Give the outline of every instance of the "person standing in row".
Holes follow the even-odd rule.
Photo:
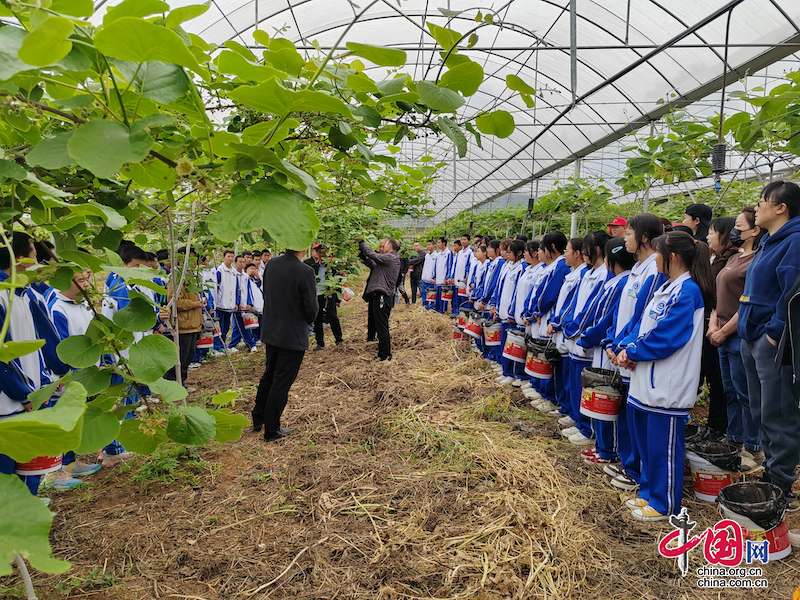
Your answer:
[[[421,275],[420,292],[422,303],[424,308],[431,310],[436,309],[436,301],[430,302],[427,298],[427,294],[430,289],[436,289],[434,284],[436,259],[435,248],[433,240],[426,241],[426,253],[422,268]]]
[[[410,281],[412,290],[411,297],[411,303],[416,304],[417,297],[418,293],[424,304],[424,291],[422,285],[422,273],[427,254],[422,248],[420,242],[414,242],[413,247],[414,253],[410,256],[409,261]]]
[[[265,371],[260,381],[252,413],[253,429],[257,433],[264,429],[264,441],[271,442],[291,434],[293,430],[280,427],[280,420],[288,400],[288,393],[297,376],[306,350],[309,344],[308,327],[315,319],[319,309],[313,268],[301,263],[306,254],[305,250],[297,251],[287,250],[285,254],[268,262],[264,272],[263,284],[264,302],[264,315],[262,323],[261,339],[265,347],[266,361]]]
[[[435,253],[435,262],[433,283],[435,284],[437,292],[436,308],[438,312],[444,314],[447,309],[447,302],[442,300],[442,288],[446,285],[452,266],[454,258],[453,252],[448,247],[446,237],[440,237],[437,241],[437,250]]]
[[[330,324],[336,345],[340,345],[343,340],[342,331],[337,311],[339,300],[335,293],[326,296],[324,285],[328,278],[337,275],[333,268],[324,261],[328,250],[323,244],[313,244],[312,249],[312,257],[303,261],[314,270],[317,283],[316,287],[319,309],[314,322],[314,330],[316,341],[315,351],[319,351],[325,348],[324,331],[324,324],[326,320]]]
[[[454,272],[454,282],[455,287],[452,314],[458,314],[460,306],[461,300],[458,293],[458,286],[467,286],[467,280],[474,260],[473,249],[470,245],[470,239],[469,235],[465,233],[460,237],[460,244],[461,248],[455,257]]]
[[[378,341],[378,354],[375,360],[384,361],[391,360],[391,342],[389,328],[389,318],[393,304],[395,288],[400,270],[400,262],[398,254],[400,243],[395,239],[386,240],[380,247],[380,253],[374,251],[360,238],[356,238],[359,245],[359,251],[367,260],[370,267],[370,274],[367,281],[363,299],[369,303],[369,311]]]

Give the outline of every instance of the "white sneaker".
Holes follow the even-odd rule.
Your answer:
[[[558,406],[545,399],[541,399],[543,400],[537,405],[537,409],[542,412],[548,413],[548,414],[555,410],[558,411]]]
[[[198,362],[193,362],[189,364],[188,369],[191,370],[195,370],[200,368],[201,366],[202,365]]]
[[[579,433],[579,431],[576,427],[572,426],[561,430],[561,435],[567,438],[574,435],[574,434]]]
[[[249,349],[249,350],[251,353],[255,353],[259,351],[258,350],[257,346],[254,346]]]
[[[523,381],[521,379],[515,378],[514,379],[511,386],[519,388],[523,385]]]
[[[531,388],[528,388],[523,391],[524,396],[531,399],[542,399],[542,398],[541,394],[537,391]]]
[[[499,385],[503,386],[511,384],[514,380],[514,378],[510,377],[502,377],[498,380],[500,381],[496,380]]]
[[[234,348],[228,348],[228,353],[232,354],[234,353],[238,353],[239,351],[237,348],[233,347]]]
[[[522,386],[521,386],[523,390],[532,388],[531,382],[529,380],[522,382]]]
[[[568,441],[574,445],[585,445],[594,444],[595,439],[591,437],[587,437],[579,431],[577,433],[569,437]]]
[[[256,346],[258,346],[262,345],[262,341],[260,339],[256,341]]]
[[[557,408],[547,413],[550,416],[557,417],[562,415],[559,408]]]
[[[575,420],[570,417],[569,415],[566,415],[564,416],[558,420],[558,424],[564,427],[570,427],[576,424]]]

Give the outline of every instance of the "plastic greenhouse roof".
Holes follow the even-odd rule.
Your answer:
[[[401,143],[400,161],[412,162],[427,154],[451,164],[429,190],[440,218],[503,196],[608,145],[677,106],[687,105],[721,89],[726,26],[730,14],[728,63],[730,84],[800,49],[800,0],[575,0],[576,86],[572,85],[570,0],[506,0],[482,5],[474,0],[377,0],[345,35],[343,40],[402,48],[409,54],[404,71],[416,79],[437,77],[437,47],[425,24],[430,22],[465,33],[474,27],[477,10],[494,9],[496,25],[479,30],[480,39],[472,49],[459,51],[482,65],[487,79],[459,110],[459,120],[470,118],[485,110],[500,108],[513,114],[517,128],[509,138],[484,137],[482,150],[470,135],[467,157],[455,160],[451,140],[433,135]],[[337,43],[356,13],[370,6],[368,0],[357,0],[358,9],[347,0],[212,0],[208,12],[184,25],[185,29],[219,45],[230,39],[257,49],[252,33],[257,27],[274,36],[277,30],[310,56],[316,54],[312,41],[326,50]],[[535,106],[528,110],[518,94],[508,91],[504,82],[507,74],[519,75],[538,91]],[[100,16],[119,0],[97,1]],[[172,7],[195,4],[201,0],[167,0]],[[383,79],[387,68],[371,67],[373,79]],[[438,8],[464,12],[450,21]]]

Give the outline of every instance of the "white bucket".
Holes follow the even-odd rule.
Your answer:
[[[27,475],[31,476],[44,474],[59,470],[62,465],[63,455],[59,455],[54,457],[45,456],[36,458],[26,463],[16,463],[15,468],[15,474],[24,476]]]
[[[494,347],[495,346],[500,346],[502,342],[502,325],[500,322],[496,322],[483,327],[484,342],[486,346]]]
[[[721,469],[693,452],[687,450],[686,457],[688,458],[692,474],[693,485],[696,498],[706,501],[715,502],[717,498],[719,491],[723,488],[739,481],[739,474]]]
[[[242,316],[245,329],[249,330],[253,329],[257,329],[259,326],[259,321],[257,316],[253,313],[248,312],[244,312]]]
[[[788,528],[785,517],[780,525],[771,530],[767,531],[757,525],[747,517],[736,513],[728,509],[725,506],[719,505],[726,518],[733,520],[741,526],[744,540],[759,541],[769,540],[769,561],[780,560],[790,555],[792,551]]]
[[[617,389],[609,386],[597,386],[582,389],[580,408],[581,414],[599,420],[612,422],[618,420],[619,411],[622,395]]]
[[[526,363],[526,351],[525,336],[523,332],[509,330],[507,333],[505,346],[502,355],[506,358],[512,361],[522,363]]]

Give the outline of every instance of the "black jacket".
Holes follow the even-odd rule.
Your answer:
[[[418,252],[418,256],[409,258],[409,265],[414,267],[409,278],[413,281],[417,281],[421,279],[422,271],[424,264],[426,253],[425,249]]]
[[[309,346],[309,332],[308,325],[314,321],[318,312],[318,305],[314,270],[300,261],[294,254],[288,253],[282,256],[274,258],[267,263],[263,276],[264,304],[261,337],[263,343],[290,350],[307,350]]]
[[[800,400],[800,280],[798,280],[790,293],[787,311],[787,322],[779,342],[776,360],[780,360],[783,365],[790,365],[792,370],[792,385],[795,398]]]
[[[308,258],[302,262],[310,266],[313,270],[316,278],[319,274],[319,270],[320,264],[316,262],[313,258]],[[341,272],[334,268],[329,263],[325,263],[326,276],[340,276]]]

